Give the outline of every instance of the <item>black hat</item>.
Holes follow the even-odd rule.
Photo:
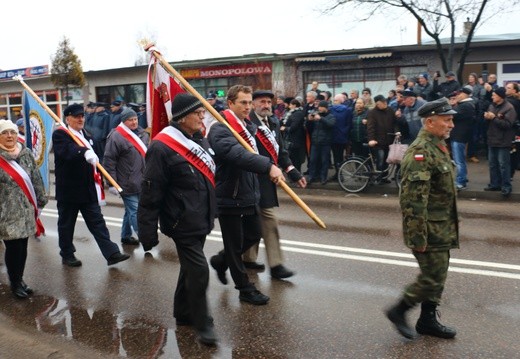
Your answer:
[[[252,96],[253,100],[259,97],[268,97],[272,99],[274,98],[274,94],[270,91],[266,90],[256,90],[258,91],[253,92]]]
[[[123,101],[117,100],[115,102],[114,100],[111,104],[111,106],[121,106],[122,102]]]
[[[379,94],[380,95],[377,95],[373,98],[374,102],[378,102],[380,101],[385,102],[387,101],[385,97],[384,96]]]
[[[448,77],[454,77],[456,76],[454,72],[452,71],[448,71],[445,76]]]
[[[121,113],[120,117],[121,121],[121,122],[125,122],[127,120],[131,118],[137,117],[137,113],[133,110],[129,108],[125,108]]]
[[[418,114],[422,117],[426,117],[432,115],[452,115],[458,112],[454,111],[449,103],[447,98],[444,97],[437,100],[429,102],[421,106],[418,110]]]
[[[64,116],[75,116],[84,114],[84,109],[82,105],[75,103],[66,107],[63,113],[64,113]]]
[[[91,100],[86,106],[90,108],[94,108],[96,107],[96,103],[95,102],[91,102]]]
[[[108,103],[102,102],[97,102],[93,104],[97,107],[108,107]]]
[[[325,101],[320,101],[318,107],[322,107],[327,108],[329,107],[329,102]]]
[[[473,92],[473,87],[471,85],[467,85],[460,89],[460,92],[462,92],[466,94],[471,95]]]
[[[215,93],[211,93],[211,92],[207,94],[206,99],[216,99],[216,97],[217,97]]]
[[[172,121],[177,121],[190,113],[203,106],[201,102],[197,98],[190,94],[186,93],[181,93],[176,95],[174,99],[173,99],[171,111],[172,111]]]
[[[408,88],[406,89],[402,91],[401,90],[401,95],[404,97],[417,97],[417,94],[412,90]]]
[[[493,92],[499,96],[504,99],[505,97],[506,99],[506,92],[504,87],[499,87],[497,88],[493,91]]]

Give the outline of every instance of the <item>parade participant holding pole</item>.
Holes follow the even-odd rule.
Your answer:
[[[200,101],[190,94],[183,93],[176,95],[172,103],[172,118],[169,125],[156,135],[146,155],[146,166],[143,178],[141,195],[138,208],[139,238],[146,252],[158,244],[158,221],[162,232],[174,240],[179,258],[180,268],[174,299],[174,315],[177,325],[193,325],[197,331],[199,339],[203,344],[212,345],[217,341],[213,328],[212,319],[209,315],[206,295],[209,279],[209,269],[203,249],[206,238],[213,228],[216,210],[215,187],[215,164],[211,156],[208,141],[200,133],[205,112]]]
[[[63,264],[74,267],[81,266],[81,261],[76,258],[74,254],[76,250],[73,244],[73,239],[75,224],[80,210],[89,230],[93,235],[109,266],[128,259],[129,255],[121,253],[117,245],[110,240],[109,232],[99,206],[104,203],[104,194],[101,176],[96,169],[99,160],[92,148],[92,140],[83,129],[85,123],[83,105],[73,104],[64,109],[64,114],[67,124],[67,129],[60,126],[55,130],[52,136],[54,150],[56,183],[56,196],[58,212],[58,229],[60,252]],[[78,145],[68,132],[70,132],[81,142],[83,146]]]

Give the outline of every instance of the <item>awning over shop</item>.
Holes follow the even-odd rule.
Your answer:
[[[359,59],[364,59],[381,58],[390,57],[392,56],[392,52],[383,52],[379,53],[375,53],[365,54],[359,55]]]
[[[326,61],[326,57],[298,57],[294,60],[297,62],[321,62]]]

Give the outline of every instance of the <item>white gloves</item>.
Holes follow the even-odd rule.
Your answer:
[[[84,156],[87,162],[94,166],[99,162],[99,158],[98,157],[95,153],[94,151],[89,149],[84,154]]]
[[[119,194],[118,190],[114,187],[109,187],[108,191],[113,195],[119,195]]]

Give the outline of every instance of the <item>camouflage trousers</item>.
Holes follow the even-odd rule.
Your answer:
[[[439,304],[446,279],[449,265],[450,251],[440,251],[438,252],[424,252],[426,253],[413,252],[418,262],[420,268],[420,272],[416,281],[405,288],[403,295],[405,301],[410,305],[414,305],[426,301]]]

